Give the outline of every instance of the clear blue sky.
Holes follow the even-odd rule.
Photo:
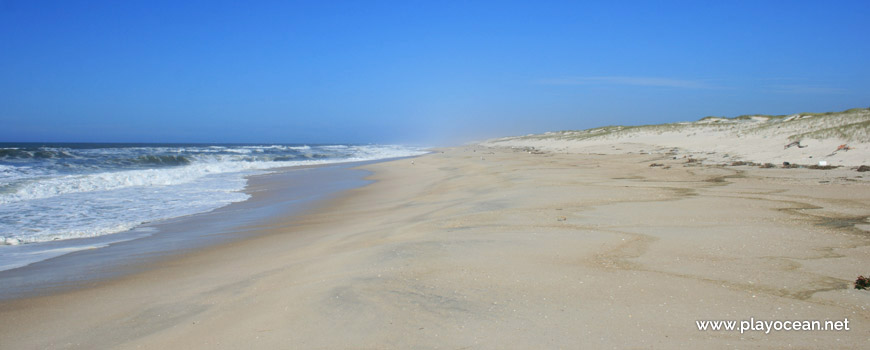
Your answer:
[[[831,111],[870,105],[870,1],[688,1],[684,2],[486,1],[80,1],[0,0],[0,141],[155,142],[413,142],[432,143],[616,124],[639,124],[694,120],[710,115],[731,116],[754,113],[777,114]]]

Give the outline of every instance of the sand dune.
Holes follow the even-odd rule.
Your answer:
[[[578,153],[675,153],[681,156],[691,155],[697,158],[705,158],[706,163],[723,164],[739,161],[780,164],[787,162],[794,164],[811,165],[823,160],[831,165],[854,166],[870,164],[870,109],[859,109],[840,112],[817,114],[799,114],[783,116],[752,115],[733,118],[708,117],[695,122],[637,126],[615,126],[576,131],[567,131],[494,139],[482,143],[491,146],[528,147],[549,151]],[[848,150],[837,150],[842,145],[847,145]],[[796,141],[801,145],[786,147]]]

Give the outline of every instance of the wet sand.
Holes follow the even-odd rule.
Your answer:
[[[320,201],[348,189],[365,185],[369,182],[362,178],[370,172],[350,169],[365,163],[347,163],[337,165],[311,166],[276,169],[271,173],[249,176],[245,190],[251,198],[208,212],[143,224],[128,232],[82,239],[56,241],[16,246],[0,246],[5,260],[10,261],[23,256],[25,261],[29,260],[27,255],[47,251],[67,251],[81,247],[90,247],[31,264],[20,268],[0,271],[0,300],[55,293],[80,287],[89,283],[145,270],[152,262],[217,244],[226,243],[263,233],[263,225],[275,221],[275,217],[288,218],[311,209]]]
[[[57,294],[0,302],[0,343],[5,348],[235,349],[314,348],[861,348],[870,338],[870,292],[851,289],[856,276],[870,274],[870,181],[860,173],[844,168],[827,170],[700,166],[664,155],[533,154],[511,149],[460,147],[416,158],[365,165],[376,182],[326,202],[302,217],[275,215],[252,227],[251,238],[192,252],[149,265],[144,271]],[[851,331],[752,332],[698,331],[696,320],[742,320],[752,318],[764,320],[849,320]]]

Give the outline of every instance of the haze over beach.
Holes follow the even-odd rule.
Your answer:
[[[870,60],[868,2],[630,2],[621,4],[561,2],[257,2],[73,2],[0,0],[0,349],[340,349],[739,348],[856,349],[870,342],[870,161]]]

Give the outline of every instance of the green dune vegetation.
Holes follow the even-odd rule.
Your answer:
[[[547,139],[576,141],[598,139],[608,139],[626,137],[641,133],[661,134],[670,132],[687,133],[702,131],[728,131],[745,134],[771,133],[775,135],[787,135],[789,140],[839,138],[845,141],[870,142],[870,108],[854,108],[838,112],[814,113],[802,113],[786,115],[743,115],[731,118],[715,116],[708,116],[694,122],[682,122],[662,124],[628,126],[618,125],[599,127],[583,130],[568,130],[531,135],[501,138],[492,141],[527,140],[543,140]]]

